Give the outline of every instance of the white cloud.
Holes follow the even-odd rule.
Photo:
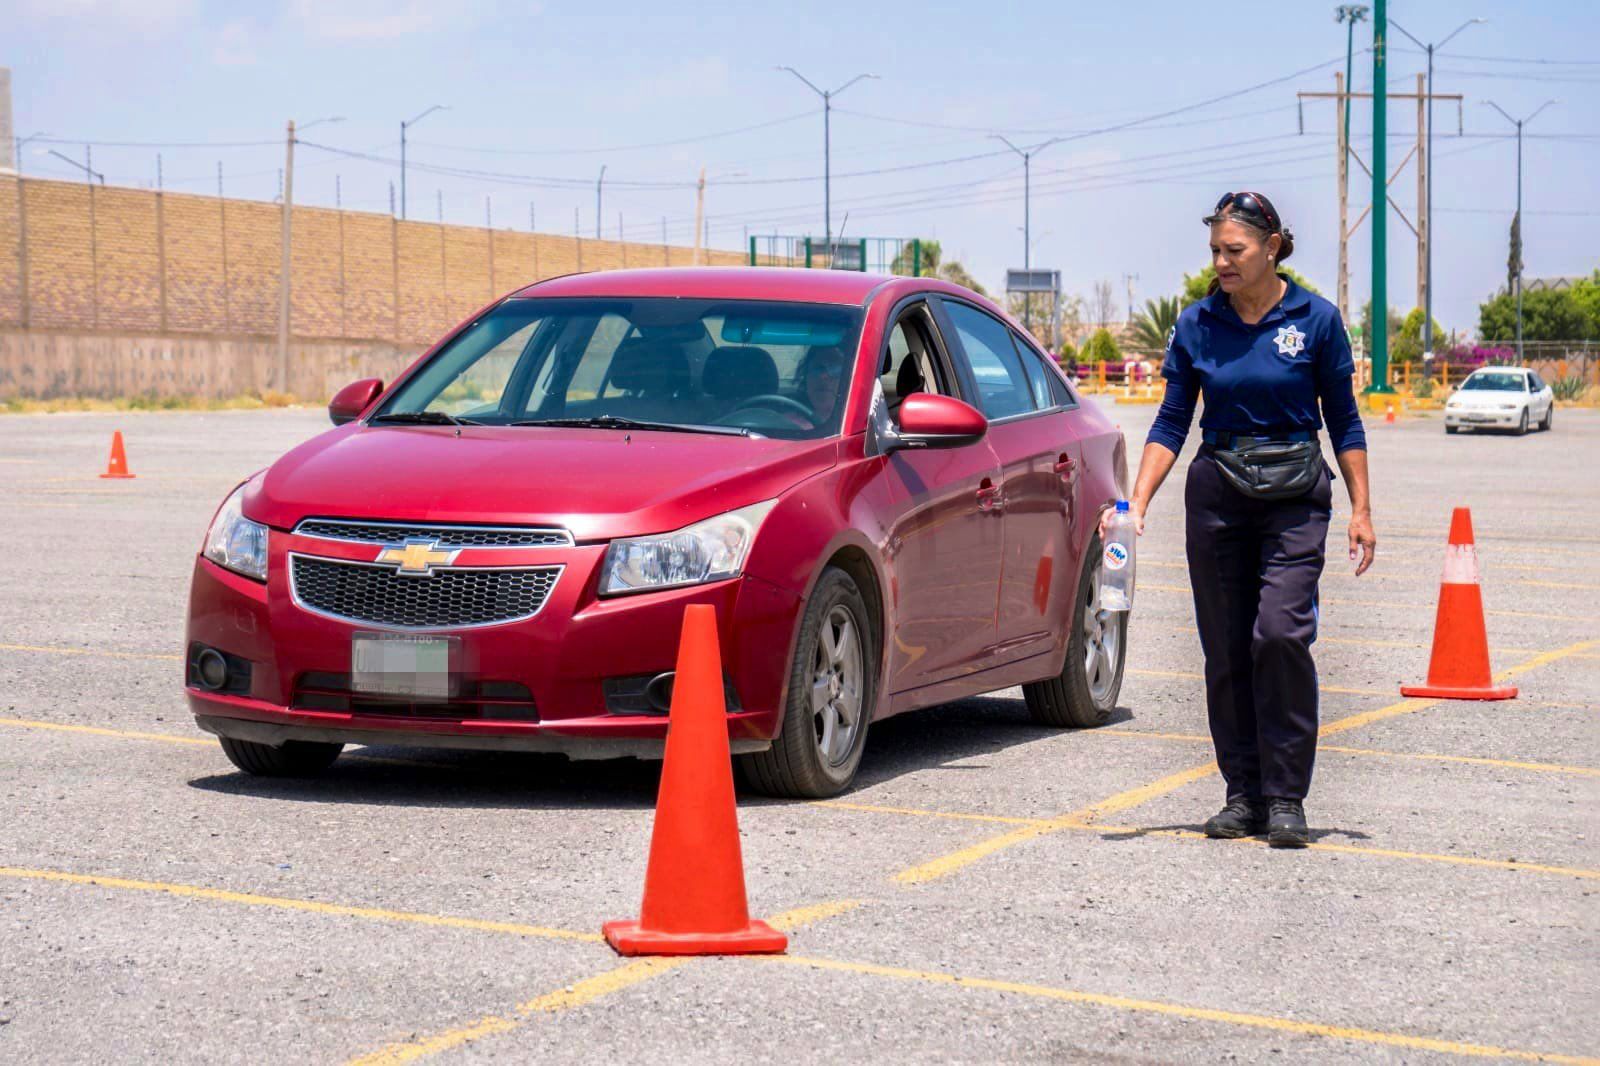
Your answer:
[[[262,32],[245,20],[236,20],[225,25],[220,32],[212,53],[213,62],[221,66],[243,66],[254,65],[257,61],[253,40]]]

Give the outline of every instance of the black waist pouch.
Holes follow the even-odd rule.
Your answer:
[[[1280,500],[1300,497],[1309,492],[1327,474],[1319,442],[1313,439],[1304,442],[1272,441],[1255,442],[1235,449],[1214,448],[1213,455],[1219,470],[1231,486],[1244,495],[1257,499]]]

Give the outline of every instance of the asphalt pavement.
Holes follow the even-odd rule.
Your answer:
[[[1127,677],[1115,722],[1097,731],[1057,732],[1032,726],[1016,689],[873,725],[858,787],[838,801],[812,804],[741,797],[740,818],[751,908],[792,930],[782,959],[619,960],[598,936],[602,921],[637,915],[657,776],[655,764],[380,748],[352,750],[321,780],[294,783],[242,776],[192,723],[182,693],[181,651],[189,574],[211,512],[235,483],[327,424],[321,411],[0,416],[0,527],[8,556],[0,600],[0,1062],[116,1061],[913,1062],[1446,1062],[1475,1057],[1600,1063],[1600,473],[1600,412],[1562,409],[1550,434],[1446,436],[1438,419],[1369,420],[1379,552],[1375,570],[1356,580],[1342,551],[1348,507],[1339,482],[1317,650],[1325,734],[1308,811],[1316,842],[1300,853],[1201,838],[1198,827],[1224,797],[1210,754],[1182,538],[1181,466],[1151,511],[1141,550]],[[1401,699],[1398,684],[1424,677],[1450,509],[1473,508],[1493,665],[1523,690],[1507,704]],[[123,430],[134,481],[99,480],[113,429]],[[1109,406],[1137,453],[1154,407]]]

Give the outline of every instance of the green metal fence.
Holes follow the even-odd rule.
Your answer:
[[[751,235],[749,246],[749,265],[754,266],[782,266],[815,269],[840,269],[882,274],[919,276],[923,265],[921,242],[916,238],[866,237],[843,240],[835,239],[830,253],[828,242],[810,236],[775,235]]]

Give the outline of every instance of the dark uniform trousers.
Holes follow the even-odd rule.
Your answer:
[[[1310,647],[1317,634],[1317,585],[1325,563],[1325,547],[1331,509],[1331,474],[1304,497],[1280,501],[1256,500],[1237,491],[1220,474],[1210,446],[1203,446],[1189,468],[1186,486],[1186,546],[1205,670],[1210,728],[1228,796],[1305,798],[1312,776],[1318,727],[1318,684]]]

